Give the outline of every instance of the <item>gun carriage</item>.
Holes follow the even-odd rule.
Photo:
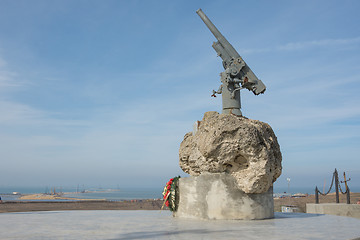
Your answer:
[[[220,73],[222,83],[217,91],[213,90],[212,96],[216,98],[216,94],[222,94],[222,113],[233,114],[240,116],[242,115],[241,111],[240,90],[245,88],[257,95],[264,93],[266,88],[262,81],[256,77],[256,76],[239,54],[234,48],[220,32],[201,9],[197,9],[197,13],[218,41],[212,44],[212,46],[217,53],[222,59],[223,67],[226,70]]]

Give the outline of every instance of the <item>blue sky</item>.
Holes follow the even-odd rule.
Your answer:
[[[276,183],[278,187],[287,186],[286,178],[290,177],[292,186],[312,188],[316,185],[322,186],[325,178],[328,184],[335,166],[341,174],[344,170],[351,178],[350,186],[360,187],[359,145],[360,141],[360,54],[360,1],[90,1],[22,1],[0,0],[0,155],[1,159],[0,186],[22,185],[67,186],[83,184],[87,185],[161,187],[168,178],[179,175],[186,176],[178,166],[178,149],[184,135],[192,129],[193,122],[201,119],[205,111],[221,111],[221,98],[210,98],[212,89],[217,89],[220,83],[219,74],[224,69],[211,46],[215,39],[195,12],[200,6],[268,88],[264,95],[256,96],[246,90],[241,93],[243,115],[269,123],[276,133],[283,155],[283,173]]]

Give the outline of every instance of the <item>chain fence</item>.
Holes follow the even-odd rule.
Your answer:
[[[343,191],[340,184],[337,170],[336,168],[333,174],[331,183],[329,189],[326,193],[321,192],[316,185],[315,192],[315,203],[318,204],[319,202],[319,194],[323,196],[325,196],[330,193],[330,192],[333,187],[334,183],[335,183],[336,201],[336,203],[339,203],[339,189],[342,194],[346,194],[347,196],[347,204],[350,204],[350,193],[349,186],[348,188],[346,177],[345,180],[345,187],[346,191]],[[345,172],[344,175],[345,177]]]

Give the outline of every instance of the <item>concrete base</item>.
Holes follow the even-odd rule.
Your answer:
[[[321,204],[306,204],[306,213],[327,214],[341,216],[345,216],[349,217],[360,218],[360,205],[358,204],[348,204],[338,203],[340,204],[334,203],[325,203]]]
[[[237,188],[235,179],[231,175],[224,173],[205,173],[196,177],[181,178],[179,181],[179,199],[178,208],[174,215],[176,217],[183,218],[206,219],[225,219],[229,220],[240,219],[248,219],[246,220],[274,218],[273,190],[272,187],[265,193],[259,194],[247,194]]]

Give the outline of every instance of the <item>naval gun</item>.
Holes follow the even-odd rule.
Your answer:
[[[233,114],[238,116],[242,116],[241,110],[240,94],[240,90],[245,88],[257,95],[264,93],[266,89],[266,87],[261,80],[256,77],[256,76],[236,50],[234,48],[220,32],[200,8],[196,12],[200,17],[215,37],[218,40],[211,45],[217,53],[222,59],[222,63],[225,70],[220,73],[221,81],[222,83],[217,91],[213,90],[212,96],[216,98],[216,94],[222,94],[222,113],[229,114]]]

